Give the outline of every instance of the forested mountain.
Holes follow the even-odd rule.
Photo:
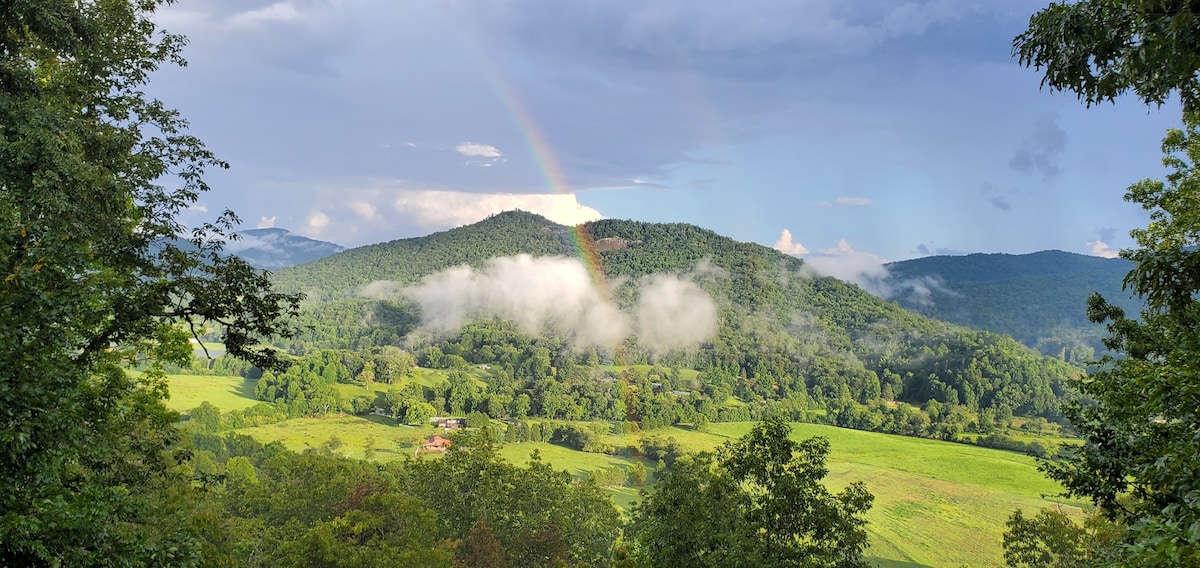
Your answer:
[[[491,258],[518,255],[579,257],[568,229],[526,212],[509,212],[451,231],[354,249],[275,273],[279,288],[304,291],[310,298],[304,317],[309,330],[296,342],[279,345],[299,354],[317,349],[368,350],[391,344],[411,350],[422,365],[454,367],[443,358],[500,368],[511,383],[490,386],[503,401],[530,394],[535,414],[540,409],[554,417],[622,415],[643,418],[632,408],[638,402],[605,385],[572,370],[601,363],[654,363],[703,371],[696,381],[661,380],[668,387],[689,392],[692,411],[720,418],[721,406],[731,394],[753,405],[791,404],[790,409],[825,408],[848,425],[881,430],[880,424],[857,425],[850,406],[897,400],[934,407],[935,418],[958,405],[969,411],[1056,417],[1065,379],[1076,372],[1070,366],[1040,355],[1004,336],[957,327],[916,314],[836,279],[811,275],[802,261],[757,244],[738,242],[693,225],[604,220],[582,226],[593,242],[614,302],[627,311],[635,308],[651,275],[667,273],[700,288],[715,301],[717,325],[714,336],[688,347],[656,348],[634,335],[613,346],[577,344],[569,331],[550,327],[533,334],[514,325],[483,321],[442,338],[410,333],[420,328],[421,308],[406,289],[431,273],[463,264],[482,266]],[[568,291],[551,288],[546,293],[569,303]],[[623,382],[636,388],[636,376]]]
[[[278,228],[238,230],[239,239],[226,243],[225,251],[235,254],[256,268],[274,270],[308,262],[345,250],[342,246],[333,243],[312,239]]]
[[[411,285],[424,276],[440,270],[462,264],[477,264],[486,259],[523,253],[538,255],[569,255],[575,253],[566,228],[537,215],[515,211],[495,215],[475,224],[416,238],[409,238],[355,248],[292,269],[280,271],[273,276],[279,288],[304,291],[311,301],[351,296],[363,285],[377,281],[390,281]]]
[[[1069,360],[1086,361],[1092,357],[1091,351],[1103,349],[1098,340],[1104,335],[1104,327],[1091,324],[1086,318],[1085,301],[1094,292],[1099,292],[1111,303],[1134,315],[1142,308],[1142,302],[1122,289],[1122,281],[1133,265],[1124,259],[1108,259],[1052,250],[1021,255],[999,254],[974,254],[962,256],[933,256],[888,264],[889,277],[884,285],[900,292],[894,298],[901,306],[934,318],[970,327],[1008,335],[1049,355]]]

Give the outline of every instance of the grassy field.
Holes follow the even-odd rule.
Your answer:
[[[1056,494],[1060,489],[1037,472],[1034,461],[1025,455],[973,446],[796,423],[792,434],[795,440],[818,435],[827,437],[832,445],[827,482],[834,489],[855,481],[864,481],[876,500],[868,516],[871,547],[868,554],[877,565],[886,567],[1003,566],[1001,539],[1006,519],[1016,507],[1029,511],[1055,506],[1078,513],[1078,504],[1042,496]],[[263,442],[279,441],[296,452],[321,445],[336,435],[344,444],[342,455],[361,459],[366,438],[375,437],[375,460],[390,461],[412,453],[419,440],[436,432],[432,427],[410,429],[382,416],[356,417],[339,415],[321,418],[303,418],[241,431]],[[254,382],[237,377],[170,376],[171,407],[186,411],[206,399],[224,410],[252,406]],[[535,448],[543,460],[578,477],[600,468],[631,466],[633,458],[584,453],[549,444],[526,443],[505,445],[499,453],[510,462],[525,463]],[[694,451],[709,450],[747,433],[750,423],[711,424],[706,433],[679,426],[639,434],[606,436],[603,440],[617,447],[633,445],[646,434],[674,437],[683,447]],[[620,506],[628,508],[639,499],[636,488],[612,487],[609,492]],[[443,372],[421,369],[413,380],[423,384],[441,382]],[[365,392],[361,387],[339,385],[344,395]],[[386,390],[387,385],[375,385],[371,390]]]
[[[647,364],[645,365],[601,365],[597,367],[603,370],[619,373],[626,369],[632,368],[644,374],[648,373],[654,367]],[[700,372],[693,369],[680,369],[680,376],[683,380],[688,381],[695,379]]]
[[[170,397],[167,401],[167,406],[175,410],[185,412],[207,401],[224,411],[243,409],[258,403],[254,398],[254,388],[256,381],[240,377],[191,375],[168,375],[167,379],[169,386]]]
[[[399,425],[389,417],[377,416],[360,416],[333,415],[325,417],[300,418],[263,426],[238,430],[264,443],[278,441],[291,450],[299,452],[322,445],[335,436],[344,443],[342,456],[362,459],[367,437],[374,437],[375,460],[385,462],[413,455],[417,445],[422,439],[435,433],[435,429],[431,427],[417,428]]]
[[[871,547],[869,554],[882,566],[1003,566],[1001,539],[1006,519],[1014,509],[1035,510],[1045,507],[1059,507],[1078,513],[1078,504],[1054,497],[1061,489],[1038,473],[1033,459],[1020,454],[960,444],[858,431],[811,424],[794,424],[792,437],[797,440],[813,436],[825,436],[832,443],[827,482],[834,489],[855,481],[864,481],[876,500],[868,516]],[[749,423],[712,424],[706,433],[678,427],[653,431],[648,434],[674,437],[685,448],[696,451],[710,449],[743,435],[753,426]],[[606,437],[606,441],[615,445],[630,445],[638,435]],[[577,457],[573,467],[585,468]]]

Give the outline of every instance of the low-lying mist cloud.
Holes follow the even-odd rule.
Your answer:
[[[699,344],[715,335],[717,324],[717,307],[709,295],[694,283],[671,275],[651,275],[643,280],[637,305],[637,336],[639,343],[659,351]]]
[[[577,345],[615,346],[635,331],[642,345],[661,350],[697,344],[711,337],[716,330],[717,308],[712,298],[693,282],[669,275],[656,275],[639,281],[638,301],[633,314],[626,313],[598,290],[582,263],[574,258],[518,256],[491,259],[482,267],[459,266],[427,276],[419,285],[407,289],[403,293],[422,308],[422,327],[436,333],[451,333],[469,321],[479,319],[500,319],[514,322],[526,333],[535,334],[550,326],[572,335]]]
[[[899,278],[893,275],[886,265],[885,260],[871,253],[857,250],[844,239],[839,241],[836,247],[821,249],[816,253],[811,253],[799,243],[794,243],[790,232],[785,229],[774,249],[803,259],[807,268],[817,274],[836,278],[857,285],[872,294],[885,299],[903,299],[921,306],[931,306],[934,302],[934,292],[950,293],[938,278],[927,276],[912,278]],[[804,252],[790,252],[790,250],[803,250]]]

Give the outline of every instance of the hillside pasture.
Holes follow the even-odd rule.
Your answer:
[[[363,459],[367,437],[374,437],[374,461],[385,462],[412,456],[421,440],[438,432],[431,426],[417,428],[400,425],[389,417],[379,416],[353,416],[337,414],[321,417],[296,418],[273,424],[237,430],[237,432],[250,436],[261,443],[280,442],[291,451],[302,452],[311,448],[318,448],[335,436],[345,444],[339,453],[345,457]]]
[[[255,380],[232,376],[180,375],[167,375],[167,381],[170,395],[166,403],[169,408],[186,413],[206,400],[224,412],[247,408],[259,402],[254,397]]]

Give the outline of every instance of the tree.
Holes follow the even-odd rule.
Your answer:
[[[141,91],[151,72],[164,63],[179,63],[183,38],[159,31],[151,15],[164,0],[49,0],[0,6],[0,322],[0,556],[12,565],[158,564],[188,566],[201,561],[200,546],[186,519],[190,486],[171,474],[177,415],[160,404],[166,393],[161,363],[187,365],[192,353],[188,342],[209,324],[218,325],[228,352],[267,370],[280,365],[272,350],[259,347],[259,336],[291,333],[279,320],[298,311],[298,298],[272,293],[267,276],[220,250],[238,218],[226,210],[215,221],[185,233],[176,217],[208,189],[202,178],[205,168],[226,166],[184,131],[187,122]],[[124,367],[138,360],[150,371],[134,379]]]
[[[1131,232],[1139,248],[1120,253],[1135,264],[1125,284],[1148,302],[1138,321],[1096,295],[1089,299],[1088,314],[1094,323],[1107,323],[1109,335],[1104,341],[1106,348],[1124,355],[1121,359],[1105,356],[1100,369],[1076,385],[1089,401],[1064,405],[1064,412],[1086,442],[1079,448],[1069,447],[1042,466],[1050,477],[1061,482],[1071,495],[1089,498],[1098,505],[1106,517],[1127,526],[1129,530],[1113,555],[1122,563],[1137,565],[1195,565],[1200,563],[1200,469],[1195,458],[1200,429],[1200,337],[1195,332],[1200,321],[1200,217],[1200,115],[1185,112],[1186,130],[1170,130],[1163,143],[1164,163],[1170,170],[1165,181],[1145,180],[1130,187],[1125,199],[1139,204],[1151,214],[1149,227]]]
[[[189,421],[197,425],[198,429],[203,432],[216,432],[220,430],[221,416],[220,410],[208,401],[203,401],[201,405],[191,410],[189,414]]]
[[[1033,517],[1025,517],[1022,511],[1018,509],[1009,518],[1003,542],[1006,564],[1015,568],[1089,568],[1105,562],[1104,549],[1120,537],[1121,528],[1097,516],[1088,516],[1081,525],[1060,510],[1044,509]]]
[[[1041,84],[1057,91],[1070,90],[1088,105],[1109,101],[1130,90],[1148,104],[1164,104],[1173,91],[1178,91],[1185,109],[1196,110],[1200,97],[1200,7],[1187,0],[1082,0],[1069,3],[1053,3],[1031,17],[1028,29],[1013,40],[1013,51],[1021,64],[1045,71]]]
[[[363,459],[369,461],[374,459],[375,453],[376,438],[371,434],[364,439]]]
[[[424,426],[429,424],[431,418],[435,415],[436,411],[433,406],[426,402],[414,402],[406,407],[404,419],[404,423],[413,426]]]
[[[789,438],[790,428],[781,418],[770,418],[759,423],[743,438],[723,445],[715,455],[707,452],[679,459],[636,510],[634,531],[644,558],[653,566],[806,566],[866,567],[862,554],[868,541],[861,515],[869,509],[873,499],[861,482],[852,483],[841,493],[833,495],[820,483],[827,473],[825,463],[829,450],[829,442],[821,437],[795,442]]]

